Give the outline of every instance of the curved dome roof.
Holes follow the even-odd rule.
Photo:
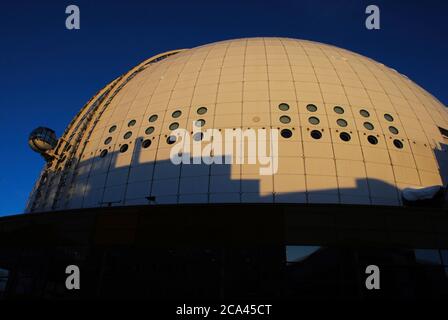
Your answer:
[[[191,49],[168,52],[147,60],[106,86],[84,106],[65,131],[54,152],[54,158],[44,169],[30,197],[27,211],[43,211],[116,205],[242,202],[269,202],[401,205],[400,190],[406,187],[419,187],[443,184],[436,156],[445,141],[439,128],[448,128],[448,113],[443,104],[406,77],[380,63],[352,52],[332,46],[309,41],[281,38],[250,38],[218,42]],[[170,130],[179,127],[192,131],[196,120],[201,120],[202,130],[215,129],[285,129],[278,140],[278,169],[273,175],[259,175],[260,163],[204,164],[173,164],[169,157],[172,147],[169,143]]]

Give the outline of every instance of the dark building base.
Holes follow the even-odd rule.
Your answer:
[[[115,207],[20,215],[0,219],[0,297],[4,299],[36,298],[41,299],[114,298],[171,299],[255,299],[260,298],[291,299],[352,298],[356,299],[407,298],[448,299],[448,215],[442,209],[319,205],[211,205]],[[380,290],[367,290],[365,285],[367,265],[377,265],[380,270]],[[69,265],[79,266],[81,290],[67,290],[65,269]]]

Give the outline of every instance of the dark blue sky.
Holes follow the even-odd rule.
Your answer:
[[[0,215],[22,212],[29,193],[44,163],[42,159],[27,147],[27,136],[32,129],[41,125],[51,127],[60,135],[75,114],[93,94],[111,80],[146,58],[168,50],[191,47],[225,39],[256,36],[277,36],[307,39],[332,44],[363,54],[387,65],[406,75],[448,105],[448,93],[446,84],[448,41],[448,1],[342,1],[334,0],[322,1],[242,0],[174,1],[29,1],[13,0],[0,3],[0,123],[4,140],[0,161],[2,172],[0,176]],[[381,30],[371,32],[364,27],[365,9],[368,4],[377,4],[381,11]],[[79,5],[81,13],[81,29],[76,31],[65,30],[65,7],[71,4]]]

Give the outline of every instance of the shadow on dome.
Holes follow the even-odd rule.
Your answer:
[[[170,147],[156,146],[142,147],[144,137],[137,137],[129,146],[125,152],[120,152],[121,145],[111,147],[119,150],[109,152],[103,157],[99,149],[98,154],[79,161],[73,159],[76,175],[67,174],[64,181],[60,178],[64,171],[59,169],[49,175],[51,187],[37,194],[40,198],[31,199],[27,212],[117,206],[177,204],[238,203],[273,203],[369,205],[402,205],[401,192],[397,187],[379,179],[347,177],[343,177],[346,187],[338,186],[337,177],[314,176],[316,180],[312,186],[306,179],[310,176],[302,174],[276,174],[272,176],[260,176],[257,171],[260,165],[212,164],[205,164],[199,159],[191,158],[191,163],[198,159],[200,164],[185,164],[175,165],[168,159]],[[447,154],[443,149],[434,151],[440,164],[445,161]],[[154,160],[161,155],[167,159],[161,160]]]

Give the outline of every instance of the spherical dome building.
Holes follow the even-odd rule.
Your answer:
[[[29,146],[45,158],[46,163],[28,201],[26,214],[0,218],[0,297],[65,298],[148,298],[154,301],[161,299],[230,299],[285,298],[300,301],[310,298],[394,298],[448,298],[448,223],[446,193],[448,154],[448,112],[443,104],[405,76],[375,61],[346,50],[315,42],[282,38],[250,38],[218,42],[191,49],[166,52],[144,61],[100,90],[79,112],[58,139],[54,131],[45,127],[36,128],[29,136]],[[71,265],[78,266],[82,276],[82,290],[66,290],[66,280],[61,277]],[[370,290],[371,272],[381,272],[381,290]]]
[[[355,53],[329,45],[309,41],[281,38],[249,38],[214,43],[186,50],[173,51],[150,58],[104,87],[81,109],[60,138],[56,147],[47,152],[48,161],[30,197],[26,212],[32,212],[112,206],[197,203],[322,203],[402,206],[402,189],[443,185],[445,180],[440,160],[447,142],[448,112],[443,104],[405,76],[379,63]],[[174,164],[170,159],[172,129],[183,128],[192,133],[196,128],[218,130],[279,129],[278,151],[270,156],[279,166],[271,175],[261,175],[259,162]],[[245,149],[244,141],[239,141],[225,156],[239,148]]]

